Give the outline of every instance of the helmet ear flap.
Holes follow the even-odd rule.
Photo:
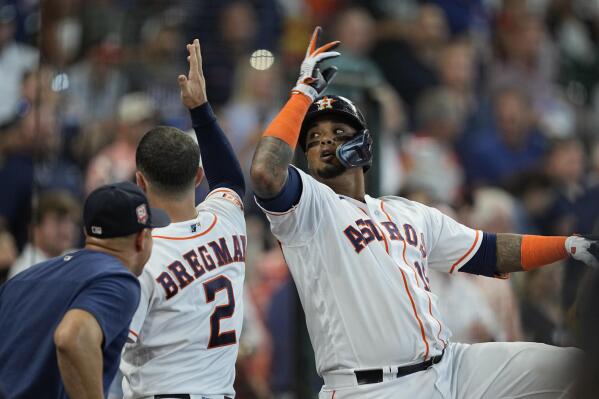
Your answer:
[[[324,79],[328,82],[332,81],[336,75],[338,71],[338,68],[334,66],[331,66],[323,71],[322,74]]]

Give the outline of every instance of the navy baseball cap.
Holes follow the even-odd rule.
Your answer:
[[[150,208],[146,195],[138,186],[129,182],[125,182],[101,186],[92,192],[85,201],[83,214],[85,229],[88,236],[100,238],[111,238],[125,236],[136,233],[145,228],[155,228],[170,225],[170,217],[160,208]]]

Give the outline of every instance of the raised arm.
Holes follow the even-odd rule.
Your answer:
[[[257,147],[251,166],[251,178],[254,190],[258,197],[264,199],[272,198],[281,192],[287,180],[289,166],[292,160],[304,116],[313,100],[323,92],[338,70],[334,67],[330,67],[321,73],[318,66],[321,61],[341,55],[332,50],[339,45],[338,41],[328,43],[318,48],[316,47],[321,30],[318,26],[314,31],[300,70],[300,75],[290,99],[266,130]]]
[[[481,244],[474,256],[458,270],[465,272],[490,276],[494,276],[514,272],[531,270],[571,257],[593,267],[599,267],[599,243],[596,237],[572,236],[568,237],[562,236],[543,236],[500,233],[501,234],[484,233]]]
[[[226,136],[220,127],[207,99],[205,79],[203,73],[199,39],[195,39],[192,44],[187,44],[189,68],[188,76],[179,75],[178,80],[181,91],[181,101],[190,111],[193,126],[200,149],[203,168],[210,190],[222,187],[226,187],[236,191],[242,198],[245,193],[245,184],[242,171],[238,160]]]
[[[428,265],[439,270],[452,272],[457,271],[492,277],[497,277],[508,273],[520,271],[527,271],[571,257],[593,267],[599,267],[599,244],[597,236],[545,236],[482,232],[478,230],[474,230],[459,223],[450,217],[433,208],[424,207],[429,217],[428,223],[433,239],[428,257]]]
[[[497,270],[501,273],[529,270],[564,259],[569,256],[590,266],[599,267],[599,243],[595,237],[572,236],[568,237],[560,236],[543,236],[508,234],[497,234]]]

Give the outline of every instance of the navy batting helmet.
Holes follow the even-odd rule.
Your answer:
[[[336,154],[341,164],[347,167],[355,167],[362,166],[366,172],[372,163],[372,138],[366,126],[366,122],[364,117],[358,108],[348,99],[342,96],[330,95],[326,95],[318,98],[313,102],[309,108],[303,121],[299,141],[304,153],[306,150],[306,133],[311,124],[315,119],[325,115],[336,115],[341,117],[351,125],[359,132],[350,140],[340,145],[337,149]]]

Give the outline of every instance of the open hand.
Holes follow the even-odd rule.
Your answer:
[[[187,108],[192,109],[197,107],[207,102],[205,78],[204,77],[202,69],[202,63],[199,40],[195,39],[192,44],[187,44],[187,49],[189,53],[187,58],[189,65],[188,77],[182,74],[177,77],[181,92],[180,93],[182,102]]]

